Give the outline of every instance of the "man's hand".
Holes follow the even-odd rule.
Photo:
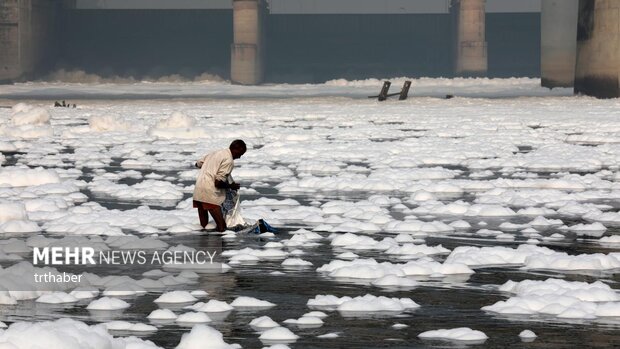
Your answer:
[[[226,188],[234,190],[239,190],[240,186],[238,183],[230,183],[230,184],[224,181],[215,180],[215,187],[222,189],[226,189]]]

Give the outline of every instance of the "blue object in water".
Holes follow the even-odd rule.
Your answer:
[[[274,233],[278,233],[277,229],[276,229],[270,225],[265,221],[263,219],[259,219],[256,224],[257,225],[248,232],[250,233],[259,234],[269,232]]]

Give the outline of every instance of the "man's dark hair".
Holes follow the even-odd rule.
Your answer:
[[[239,139],[232,141],[229,147],[229,149],[236,149],[240,150],[244,152],[247,150],[247,147],[244,141],[240,139]]]

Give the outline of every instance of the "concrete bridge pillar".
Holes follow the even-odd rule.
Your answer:
[[[575,74],[575,92],[602,98],[616,98],[620,96],[620,0],[579,0],[579,15],[577,33],[577,58]]]
[[[486,0],[452,0],[451,10],[455,21],[456,34],[455,39],[455,74],[462,76],[486,76],[488,66],[487,59],[487,44],[485,40],[485,8]]]
[[[5,0],[0,3],[0,81],[7,81],[15,79],[22,75],[21,52],[22,48],[20,44],[20,15],[21,10],[20,6],[21,0]]]
[[[551,88],[558,87],[573,87],[575,72],[577,27],[579,0],[543,0],[541,10],[541,82],[542,86]]]
[[[55,58],[57,26],[56,19],[63,2],[52,0],[1,0],[0,5],[0,82],[7,82],[16,80],[54,62]]]
[[[254,85],[262,83],[264,74],[264,53],[263,32],[262,23],[264,19],[265,4],[263,0],[233,0],[233,20],[234,42],[231,48],[231,79],[233,83],[248,85]]]

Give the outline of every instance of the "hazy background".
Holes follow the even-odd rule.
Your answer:
[[[452,55],[453,23],[448,0],[356,0],[354,5],[348,0],[271,0],[270,13],[265,22],[266,82],[320,82],[337,78],[358,79],[376,77],[408,76],[449,77],[453,75],[453,59]],[[230,46],[233,41],[231,0],[78,0],[76,9],[66,11],[61,21],[59,51],[52,68],[54,78],[72,77],[80,80],[79,71],[104,77],[158,78],[174,74],[173,79],[218,76],[228,80],[230,67]],[[488,76],[493,77],[540,76],[540,1],[487,0],[486,37],[488,44]]]

